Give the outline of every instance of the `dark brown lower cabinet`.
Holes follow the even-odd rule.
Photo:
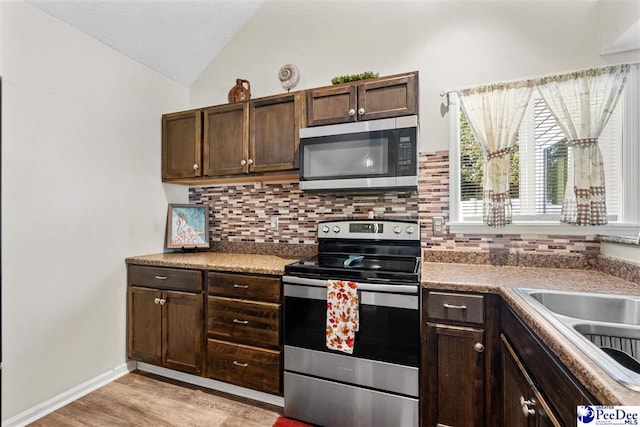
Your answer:
[[[128,358],[186,372],[196,374],[201,374],[203,365],[203,295],[185,292],[154,289],[132,286],[128,287]]]
[[[500,397],[500,389],[499,374],[501,370],[501,361],[499,355],[500,298],[495,295],[434,290],[422,291],[422,305],[424,320],[422,324],[423,350],[422,349],[421,425],[425,427],[464,427],[501,426],[501,415],[493,409]]]
[[[503,376],[503,425],[511,427],[544,427],[551,426],[558,427],[562,425],[551,411],[547,402],[538,390],[518,357],[506,338],[502,334]]]
[[[174,291],[165,291],[163,298],[166,302],[162,307],[163,311],[163,319],[162,334],[163,352],[162,363],[164,367],[197,374],[201,374],[203,365],[203,295]]]
[[[468,327],[427,323],[427,358],[431,361],[427,366],[427,399],[426,426],[481,426],[484,422],[484,350],[484,330]]]
[[[212,378],[242,386],[274,394],[280,394],[280,351],[276,351],[267,349],[209,339],[207,345],[207,376]]]
[[[281,285],[279,277],[221,272],[208,272],[207,322],[207,364],[206,375],[211,378],[268,393],[282,395],[283,377],[281,322]]]
[[[503,413],[505,426],[565,426],[576,425],[577,409],[578,405],[599,405],[597,401],[571,373],[507,305],[502,303],[502,330],[501,341],[503,365]]]
[[[162,337],[161,333],[162,319],[162,311],[155,301],[161,298],[162,292],[157,289],[151,289],[132,286],[128,288],[127,304],[128,314],[127,318],[128,330],[128,358],[157,365],[161,364],[162,356]]]

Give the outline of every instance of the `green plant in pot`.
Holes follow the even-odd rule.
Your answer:
[[[368,79],[375,78],[379,77],[379,73],[374,73],[370,71],[368,71],[358,74],[345,75],[341,76],[337,76],[331,79],[332,84],[338,84],[356,81]]]

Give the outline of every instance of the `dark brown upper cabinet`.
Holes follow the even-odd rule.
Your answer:
[[[364,120],[369,120],[418,114],[418,71],[414,72],[313,89],[307,91],[307,125],[312,126],[343,123]]]
[[[193,178],[201,177],[201,153],[202,131],[202,110],[193,110],[162,115],[162,180]]]
[[[306,125],[305,100],[303,91],[262,98],[243,103],[233,103],[180,113],[163,115],[163,161],[162,176],[164,181],[190,183],[208,179],[222,179],[246,176],[254,173],[268,176],[297,169],[298,163],[299,129]]]
[[[258,99],[250,102],[250,111],[249,115],[250,123],[250,142],[248,164],[249,172],[268,172],[298,169],[299,129],[305,126],[305,105],[303,92],[296,92],[287,94]]]
[[[245,103],[235,103],[231,104],[208,108],[204,112],[203,175],[208,176],[235,175],[247,172],[247,161],[249,157],[248,141],[249,137],[249,105]]]

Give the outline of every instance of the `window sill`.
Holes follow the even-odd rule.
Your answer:
[[[622,236],[636,238],[640,232],[640,225],[636,224],[622,223],[612,223],[601,226],[574,226],[557,222],[523,221],[517,223],[509,224],[504,227],[490,227],[480,222],[458,222],[449,224],[449,232],[452,234],[492,234],[546,235],[589,236],[602,235],[611,236]]]

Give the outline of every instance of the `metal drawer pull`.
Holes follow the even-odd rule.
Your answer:
[[[236,323],[245,325],[249,323],[250,322],[246,320],[242,320],[236,319],[234,317],[233,322]]]
[[[162,280],[166,280],[167,278],[167,276],[155,276],[155,279]]]
[[[468,306],[464,305],[454,305],[446,303],[443,303],[443,307],[449,309],[455,309],[466,310]]]
[[[237,361],[234,360],[233,363],[234,365],[242,367],[247,367],[248,365],[248,363],[241,363]]]
[[[159,304],[160,302],[160,298],[155,298],[154,301],[155,304]]]
[[[233,287],[235,288],[248,289],[249,287],[248,285],[244,285],[234,284]]]

